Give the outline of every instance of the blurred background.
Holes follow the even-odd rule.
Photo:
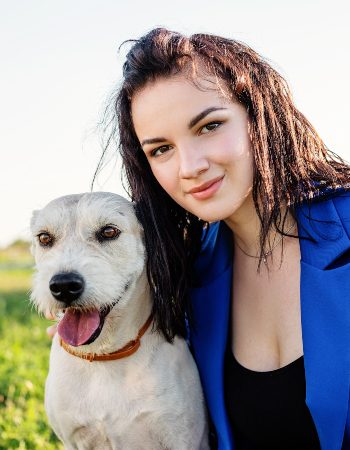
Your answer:
[[[281,1],[271,0],[163,1],[61,0],[1,1],[0,38],[1,69],[0,98],[0,331],[0,449],[62,449],[48,426],[43,406],[44,383],[47,371],[50,342],[44,331],[50,323],[33,312],[28,299],[33,265],[29,250],[29,224],[32,211],[42,207],[54,197],[88,191],[102,150],[98,125],[108,98],[118,83],[127,45],[118,50],[123,41],[139,37],[154,27],[163,26],[187,34],[207,32],[237,39],[247,43],[264,56],[289,81],[297,106],[316,128],[328,147],[349,161],[350,151],[347,132],[350,100],[349,74],[350,64],[349,53],[350,31],[345,0],[324,1],[308,0]],[[97,179],[95,190],[113,191],[125,196],[120,180],[120,164],[117,157],[112,157]]]

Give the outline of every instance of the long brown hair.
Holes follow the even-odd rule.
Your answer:
[[[295,206],[318,195],[322,191],[349,185],[350,177],[350,166],[328,149],[311,124],[294,105],[288,85],[282,76],[256,52],[246,45],[235,40],[208,34],[195,34],[189,37],[163,28],[156,28],[132,43],[123,67],[123,79],[107,110],[104,122],[109,131],[106,144],[98,169],[111,142],[116,142],[121,156],[131,198],[135,203],[136,213],[145,230],[145,242],[148,255],[147,270],[154,302],[154,313],[158,327],[170,341],[177,334],[185,335],[185,315],[188,310],[188,288],[192,282],[193,264],[200,248],[201,236],[206,224],[202,221],[176,204],[160,186],[151,171],[147,160],[135,133],[131,112],[131,100],[134,94],[147,84],[161,78],[184,72],[195,82],[198,72],[215,76],[219,85],[224,83],[229,96],[233,96],[247,109],[250,120],[250,133],[254,162],[254,177],[252,193],[256,210],[261,223],[260,240],[260,263],[266,250],[269,232],[274,226],[281,234],[285,234],[285,222],[288,212],[294,214]]]

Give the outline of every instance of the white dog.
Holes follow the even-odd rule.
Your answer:
[[[152,330],[152,304],[145,266],[145,252],[142,229],[135,216],[132,203],[112,193],[88,193],[62,197],[51,202],[44,209],[34,212],[31,224],[36,270],[32,295],[32,300],[40,312],[49,311],[62,316],[52,344],[49,374],[46,382],[45,405],[50,424],[67,449],[169,450],[208,449],[206,413],[198,372],[186,343],[182,338],[176,337],[171,345],[159,332]]]

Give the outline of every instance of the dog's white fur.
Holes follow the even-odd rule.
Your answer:
[[[60,345],[57,332],[53,340],[50,358],[50,367],[45,390],[45,406],[50,424],[67,449],[92,450],[116,449],[121,450],[155,450],[159,449],[180,450],[208,449],[205,406],[197,369],[185,341],[177,336],[172,344],[168,343],[161,334],[150,327],[141,340],[141,347],[131,356],[118,360],[102,362],[98,361],[90,362],[67,353]],[[49,289],[49,281],[56,273],[68,271],[78,272],[85,280],[85,289],[78,302],[81,307],[101,307],[120,299],[107,316],[101,333],[97,339],[90,344],[72,348],[83,353],[107,353],[114,352],[136,337],[139,330],[149,317],[152,306],[145,266],[145,251],[143,243],[143,232],[135,216],[132,203],[115,194],[102,192],[66,196],[54,200],[41,210],[34,212],[31,223],[33,239],[32,251],[35,257],[37,271],[33,282],[32,300],[41,313],[50,309],[53,314],[61,312],[65,305],[62,301],[55,300]],[[95,238],[96,230],[113,223],[121,232],[117,239],[101,243]],[[45,230],[55,237],[52,247],[41,247],[36,236]]]

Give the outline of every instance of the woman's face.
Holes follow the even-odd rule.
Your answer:
[[[233,219],[248,206],[253,182],[253,162],[250,138],[248,132],[249,121],[246,110],[240,103],[226,99],[215,88],[212,78],[200,79],[200,89],[190,82],[185,75],[177,75],[159,79],[147,85],[132,98],[132,114],[135,131],[155,177],[166,192],[182,207],[202,219],[210,222],[220,220]]]

